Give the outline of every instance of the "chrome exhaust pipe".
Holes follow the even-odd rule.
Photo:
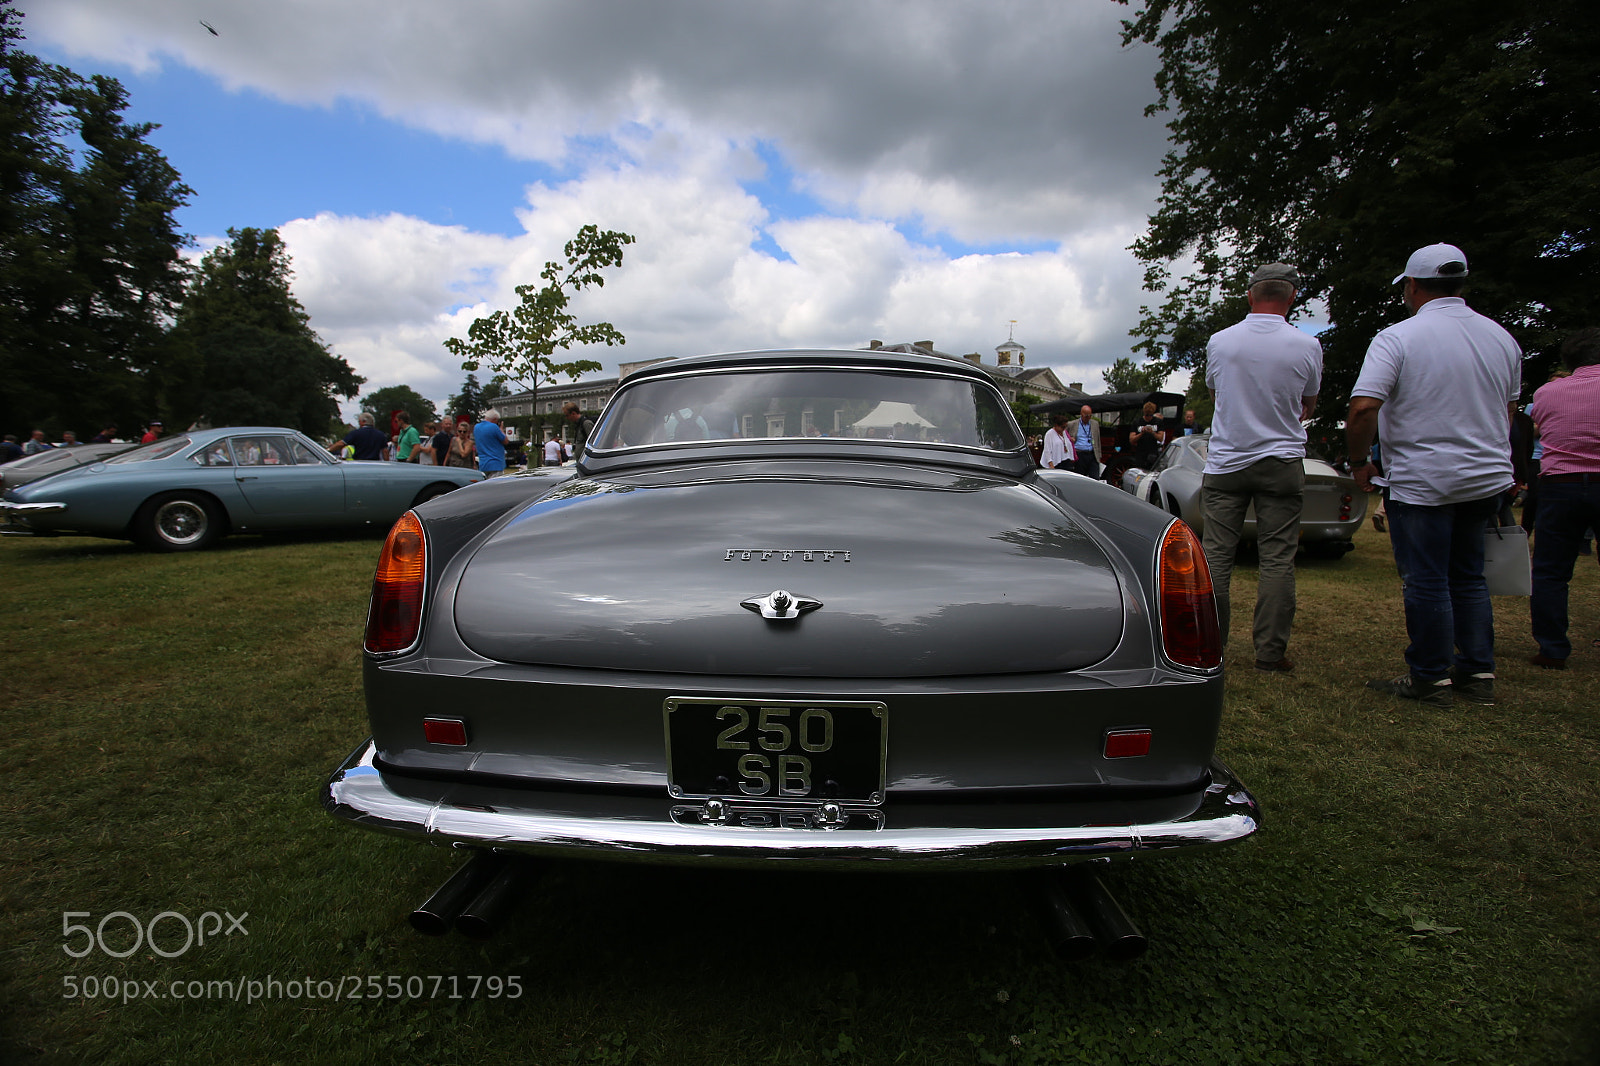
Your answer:
[[[465,907],[474,900],[505,863],[506,856],[489,851],[473,849],[472,856],[438,889],[410,915],[409,922],[415,930],[426,935],[441,936],[447,933]]]
[[[1039,880],[1041,915],[1049,944],[1058,956],[1067,961],[1078,962],[1093,956],[1100,947],[1087,921],[1074,905],[1066,889],[1066,875],[1052,869]]]
[[[487,941],[520,900],[520,890],[526,877],[531,873],[534,865],[517,856],[508,856],[507,860],[464,910],[455,919],[454,925],[457,932],[473,940]]]
[[[1130,961],[1144,954],[1148,946],[1146,937],[1095,875],[1086,870],[1065,877],[1067,892],[1074,906],[1087,918],[1100,950],[1107,959],[1118,962]]]

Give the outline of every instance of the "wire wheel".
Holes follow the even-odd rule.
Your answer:
[[[206,497],[181,492],[155,497],[144,506],[139,523],[140,538],[146,546],[159,551],[185,551],[201,549],[215,541],[220,534],[220,521],[214,504]]]

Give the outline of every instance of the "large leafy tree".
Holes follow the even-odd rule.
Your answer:
[[[1535,5],[1486,0],[1349,0],[1316,6],[1261,0],[1143,0],[1124,28],[1124,42],[1154,43],[1162,60],[1150,113],[1169,112],[1172,149],[1164,161],[1160,205],[1134,251],[1147,264],[1146,289],[1160,297],[1135,330],[1138,350],[1168,366],[1201,369],[1206,335],[1243,314],[1242,282],[1253,267],[1269,259],[1295,262],[1306,281],[1303,297],[1324,303],[1333,327],[1320,335],[1325,348],[1324,418],[1339,418],[1371,335],[1406,315],[1391,281],[1413,248],[1440,241],[1461,245],[1473,266],[1468,303],[1505,324],[1531,355],[1524,381],[1537,385],[1566,332],[1598,321],[1594,281],[1600,262],[1600,94],[1595,91],[1594,57],[1600,47],[1600,6],[1589,0],[1551,0]]]
[[[540,276],[546,284],[517,286],[519,305],[510,311],[500,310],[478,319],[469,328],[467,339],[451,338],[443,342],[449,351],[462,358],[462,369],[473,372],[486,365],[496,373],[496,381],[513,383],[536,394],[539,385],[554,382],[560,373],[575,381],[581,374],[601,369],[601,364],[589,358],[556,362],[555,354],[575,346],[626,344],[625,337],[608,321],[581,326],[569,308],[572,295],[592,287],[604,287],[603,268],[622,266],[624,247],[635,242],[634,236],[614,230],[601,231],[593,224],[584,226],[564,248],[565,264],[548,260]]]
[[[362,409],[373,413],[379,425],[387,431],[389,414],[394,411],[406,411],[419,429],[423,423],[437,420],[438,414],[435,404],[422,396],[408,385],[396,385],[378,389],[362,397],[360,403]]]
[[[1130,357],[1122,357],[1101,372],[1109,393],[1137,392],[1146,393],[1160,390],[1171,372],[1161,365],[1136,365]]]
[[[184,374],[176,375],[165,401],[180,414],[178,422],[201,418],[213,425],[283,425],[322,436],[338,416],[335,397],[353,397],[363,381],[343,359],[332,354],[309,325],[309,317],[292,292],[289,256],[276,229],[229,229],[229,241],[206,253],[173,331],[173,348],[181,357]]]
[[[173,215],[192,195],[175,170],[147,140],[153,124],[124,122],[128,94],[114,78],[82,78],[65,68],[45,63],[21,49],[20,17],[7,0],[0,0],[0,338],[0,425],[92,428],[113,420],[128,428],[154,413],[153,382],[161,376],[168,353],[164,336],[187,276],[180,253],[187,240],[178,230]]]

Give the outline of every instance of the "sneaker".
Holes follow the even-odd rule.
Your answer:
[[[1451,669],[1451,685],[1455,697],[1475,704],[1488,706],[1494,704],[1494,674],[1490,672],[1467,674]]]
[[[1566,663],[1565,659],[1559,659],[1545,656],[1541,652],[1530,657],[1529,662],[1544,669],[1564,670],[1566,667]]]
[[[1366,687],[1401,698],[1415,700],[1436,707],[1451,707],[1453,702],[1451,680],[1447,677],[1432,682],[1420,681],[1406,673],[1392,680],[1373,680],[1366,682]]]

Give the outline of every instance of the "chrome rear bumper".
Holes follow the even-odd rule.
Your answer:
[[[1210,765],[1211,780],[1187,813],[1171,820],[1137,824],[1020,828],[990,825],[939,824],[900,828],[762,828],[681,820],[690,805],[667,798],[627,797],[503,789],[492,790],[500,804],[485,804],[490,789],[385,777],[375,765],[375,747],[370,739],[346,760],[322,789],[321,802],[332,816],[372,829],[447,844],[459,844],[579,858],[648,861],[685,865],[757,865],[780,861],[822,867],[926,869],[963,867],[996,869],[1044,866],[1230,843],[1254,834],[1261,824],[1258,803],[1219,759]],[[968,813],[1005,811],[1003,805],[952,809]],[[414,782],[422,786],[411,795],[397,790]]]

